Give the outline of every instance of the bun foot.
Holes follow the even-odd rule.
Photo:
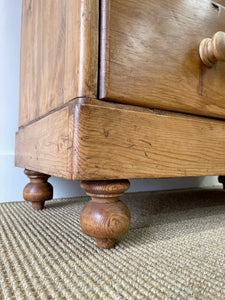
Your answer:
[[[49,200],[53,198],[53,188],[51,184],[47,182],[47,181],[50,176],[45,174],[25,169],[24,173],[28,176],[31,182],[26,185],[23,192],[23,196],[25,200],[33,202],[32,203],[32,208],[36,210],[41,210],[44,208],[44,204],[46,200]]]
[[[105,238],[105,239],[96,238],[97,246],[101,248],[107,249],[108,248],[113,248],[115,245],[115,239],[109,239]]]
[[[223,184],[223,189],[225,189],[225,176],[219,176],[218,179],[219,182]]]
[[[35,210],[42,210],[44,207],[44,203],[46,202],[38,202],[34,201],[33,203],[32,201],[32,208]]]
[[[93,199],[87,203],[84,207],[81,214],[81,226],[84,233],[88,235],[96,238],[97,244],[100,248],[110,248],[114,247],[116,238],[124,234],[129,230],[130,220],[130,215],[129,211],[127,207],[123,202],[119,201],[119,197],[129,188],[130,184],[128,180],[114,180],[110,181],[83,181],[81,184],[82,189],[85,190],[88,195]]]

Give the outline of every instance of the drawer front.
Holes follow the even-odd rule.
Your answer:
[[[100,98],[113,101],[149,107],[215,117],[225,118],[225,62],[218,62],[211,68],[206,67],[201,61],[199,54],[199,45],[202,39],[211,38],[218,31],[225,31],[225,9],[221,6],[214,5],[208,0],[187,0],[183,1],[173,0],[169,1],[159,0],[155,1],[143,0],[102,0],[101,23],[100,75]]]

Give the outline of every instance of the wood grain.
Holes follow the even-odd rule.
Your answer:
[[[220,6],[217,8],[213,6],[210,0],[164,1],[154,1],[142,0],[138,2],[131,0],[124,1],[118,0],[102,0],[100,74],[100,98],[120,102],[155,108],[216,117],[225,118],[225,103],[224,99],[225,89],[225,71],[224,64],[220,62],[210,69],[204,66],[199,56],[198,50],[200,41],[207,37],[211,37],[218,31],[225,31],[225,9]]]
[[[127,110],[125,104],[124,109],[120,109],[105,107],[101,103],[98,105],[82,105],[76,107],[75,112],[75,119],[79,120],[79,126],[76,128],[74,150],[76,154],[75,159],[76,173],[74,179],[86,179],[91,180],[129,178],[154,178],[216,175],[225,173],[225,160],[224,156],[225,140],[225,125],[223,121],[207,119],[208,118],[186,116],[182,114],[170,114],[160,111],[155,112],[147,109],[143,112]]]
[[[87,195],[91,196],[92,200],[87,203],[84,207],[81,213],[81,226],[84,233],[96,238],[98,246],[102,248],[110,248],[114,246],[116,238],[124,234],[129,230],[130,220],[130,215],[129,211],[127,207],[123,202],[119,201],[119,197],[129,188],[130,184],[128,180],[114,180],[112,181],[83,181],[81,184],[82,189],[86,191]]]
[[[50,200],[53,198],[53,188],[51,184],[47,182],[48,178],[50,177],[49,175],[37,172],[31,170],[25,169],[24,173],[29,177],[30,181],[25,187],[23,191],[23,196],[25,200],[33,202],[32,203],[32,208],[36,210],[43,210],[45,201]]]
[[[154,178],[215,175],[225,174],[225,160],[224,156],[225,142],[225,125],[223,121],[188,115],[119,104],[113,104],[90,99],[81,99],[80,101],[76,101],[68,107],[60,110],[18,131],[16,142],[16,165],[63,178],[77,180],[102,180],[132,178]]]
[[[20,93],[20,105],[19,126],[23,126],[32,121],[77,97],[97,97],[98,61],[98,37],[99,5],[98,0],[23,0],[22,19],[21,54]]]
[[[72,148],[73,144],[73,135],[74,131],[73,128],[74,124],[73,115],[73,106],[71,112],[71,107],[66,107],[30,125],[20,129],[16,135],[15,165],[17,166],[60,177],[71,179],[72,175],[71,175],[73,167],[73,152]]]

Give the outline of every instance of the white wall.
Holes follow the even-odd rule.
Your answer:
[[[14,150],[15,132],[17,131],[19,99],[19,71],[20,49],[20,40],[21,10],[22,0],[0,0],[0,202],[17,201],[22,201],[22,191],[24,186],[28,181],[22,169],[14,167]],[[156,179],[152,180],[148,179],[142,180],[131,180],[132,185],[129,192],[139,191],[158,190],[204,186],[218,185],[216,177],[200,178]],[[79,188],[79,182],[73,182],[64,180],[57,178],[51,178],[50,181],[54,186],[54,197],[66,197],[84,195],[83,191]]]

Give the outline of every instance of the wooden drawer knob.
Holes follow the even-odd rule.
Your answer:
[[[213,39],[207,38],[202,40],[199,47],[199,53],[202,61],[206,66],[211,67],[218,61],[222,61],[225,62],[225,33],[220,31],[219,31],[211,38]]]

